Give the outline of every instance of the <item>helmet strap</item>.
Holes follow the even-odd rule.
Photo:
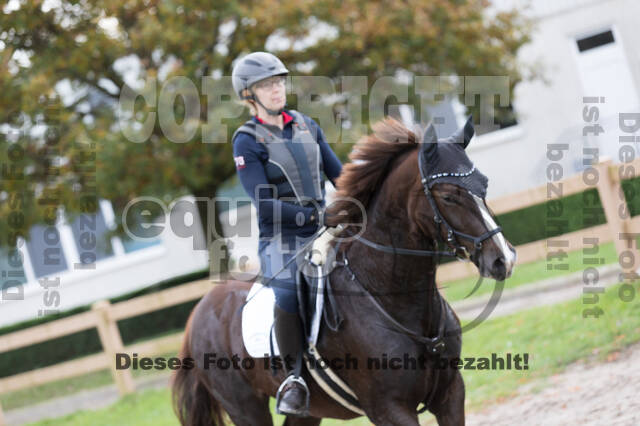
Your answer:
[[[284,107],[281,108],[276,110],[268,108],[261,102],[252,90],[251,89],[251,94],[252,100],[256,101],[259,105],[263,107],[268,114],[272,116],[277,116],[281,114],[284,110]],[[285,104],[286,106],[286,101]]]

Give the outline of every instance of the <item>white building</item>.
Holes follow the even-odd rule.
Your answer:
[[[640,34],[636,31],[637,19],[640,15],[640,2],[632,0],[536,0],[531,2],[536,28],[532,35],[532,42],[521,49],[519,56],[523,63],[540,63],[548,84],[542,81],[524,82],[516,86],[514,104],[518,125],[477,137],[468,148],[470,158],[490,179],[488,199],[547,183],[546,168],[550,162],[546,155],[548,144],[568,144],[569,148],[562,162],[565,177],[581,172],[585,168],[583,147],[598,148],[600,157],[610,157],[615,163],[620,161],[618,151],[621,145],[618,138],[624,134],[618,127],[619,113],[639,113],[640,53],[636,46],[640,43]],[[600,102],[589,106],[598,106],[599,118],[588,124],[583,117],[584,97],[596,97]],[[605,130],[597,136],[583,134],[583,128],[597,121]],[[501,0],[496,2],[498,7],[510,7],[528,3],[521,0]],[[630,144],[638,155],[638,143]]]
[[[101,233],[114,225],[114,214],[110,201],[100,200],[100,212],[96,215],[86,215],[70,224],[63,214],[59,214],[57,224],[52,227],[37,225],[30,229],[30,242],[19,239],[18,250],[24,258],[19,266],[9,258],[6,251],[0,253],[0,268],[2,272],[0,306],[0,327],[89,304],[98,300],[114,297],[140,289],[174,277],[208,268],[208,255],[206,250],[194,250],[194,238],[180,238],[171,228],[168,215],[156,225],[164,227],[157,237],[144,240],[114,237],[108,240],[100,237]],[[174,211],[181,215],[197,229],[201,227],[198,216],[180,212],[181,205],[176,203]],[[97,242],[95,249],[85,250],[89,238],[95,238]],[[85,227],[91,229],[90,235],[81,229]],[[184,197],[184,201],[193,201],[191,197]],[[92,268],[86,269],[87,264]]]

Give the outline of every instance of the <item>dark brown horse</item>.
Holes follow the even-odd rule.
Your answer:
[[[483,276],[503,280],[510,275],[515,259],[513,248],[499,232],[483,201],[486,178],[474,168],[463,152],[474,132],[471,122],[449,139],[438,141],[432,125],[421,138],[395,120],[389,118],[374,126],[374,133],[357,142],[337,183],[337,201],[329,209],[343,214],[333,216],[331,220],[344,223],[362,223],[362,211],[345,199],[357,199],[366,210],[366,226],[361,237],[339,245],[340,252],[348,257],[349,268],[338,267],[329,273],[336,305],[344,320],[337,332],[324,326],[315,346],[325,359],[345,359],[346,354],[356,359],[358,368],[337,369],[336,373],[354,392],[366,416],[377,425],[418,425],[417,407],[423,402],[435,416],[440,425],[464,425],[464,385],[459,369],[436,369],[436,359],[429,356],[429,346],[399,329],[405,327],[420,336],[435,336],[444,328],[442,357],[449,359],[459,357],[461,348],[460,322],[446,301],[442,299],[435,283],[436,258],[388,251],[389,247],[438,252],[437,241],[445,242],[450,249],[469,257]],[[251,358],[243,345],[240,309],[253,283],[231,280],[215,287],[199,302],[190,315],[180,356],[194,358],[196,368],[176,370],[172,383],[174,409],[183,425],[222,425],[225,412],[234,424],[251,426],[272,425],[269,402],[285,376],[281,368],[275,378],[260,358],[255,360],[255,368],[203,369],[205,354],[227,357]],[[303,375],[310,388],[310,418],[286,418],[285,425],[319,425],[322,418],[350,419],[361,416],[334,401],[304,370]],[[424,368],[371,368],[367,361],[393,358],[426,359]]]

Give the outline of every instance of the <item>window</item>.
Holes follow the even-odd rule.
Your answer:
[[[149,241],[137,240],[132,240],[129,236],[125,234],[122,238],[122,242],[125,252],[128,253],[138,250],[157,245],[161,243],[161,240],[157,238]]]
[[[163,217],[164,213],[155,202],[141,201],[131,206],[127,212],[128,217],[123,217],[124,212],[117,212],[118,218],[112,208],[110,209],[113,213],[112,222],[114,225],[118,222],[126,223],[129,230],[135,236],[140,236],[140,238],[130,237],[128,233],[121,234],[120,239],[125,253],[129,253],[163,243],[160,237],[150,238],[158,229],[152,223],[158,220],[159,217]],[[157,218],[154,220],[149,220],[152,218]]]
[[[439,137],[447,137],[459,129],[454,103],[457,97],[446,96],[448,97],[441,96],[436,97],[436,103],[424,105],[428,115],[431,119],[434,126]]]
[[[584,34],[574,39],[578,71],[583,89],[583,96],[599,98],[600,121],[606,130],[617,131],[617,115],[622,112],[636,112],[638,107],[638,95],[627,59],[622,44],[622,40],[614,28],[608,28],[589,34]]]
[[[583,52],[601,46],[615,42],[613,34],[611,30],[609,30],[591,36],[579,39],[577,41],[578,48],[580,52]]]
[[[446,138],[466,123],[468,115],[473,115],[475,134],[480,135],[514,126],[518,124],[513,106],[510,101],[505,107],[500,104],[507,95],[507,87],[500,87],[501,94],[496,94],[492,97],[488,94],[476,93],[473,100],[467,106],[462,103],[467,98],[462,92],[456,93],[437,93],[433,98],[434,102],[423,102],[415,113],[410,105],[399,105],[399,110],[402,121],[407,125],[411,125],[419,114],[422,125],[432,122],[439,137]],[[492,77],[470,77],[476,79],[476,84],[485,84],[480,79]],[[507,83],[507,80],[495,82],[485,82],[490,85]],[[493,125],[489,124],[492,119]]]
[[[513,106],[511,102],[506,106],[501,106],[499,97],[497,94],[494,98],[493,106],[487,104],[486,108],[493,108],[493,121],[495,126],[498,126],[493,131],[501,130],[518,124]],[[481,116],[480,113],[480,96],[477,94],[475,105],[467,106],[466,115],[472,114],[474,118],[476,134],[480,135],[489,133],[492,131],[486,129],[480,124],[478,124]]]
[[[58,228],[54,226],[34,225],[29,232],[29,240],[26,244],[36,278],[40,278],[46,275],[51,275],[68,269],[67,263],[65,257]]]
[[[108,230],[102,211],[99,208],[95,214],[78,214],[72,221],[70,220],[73,236],[81,263],[86,264],[90,264],[109,257],[114,254],[110,239],[105,234]]]

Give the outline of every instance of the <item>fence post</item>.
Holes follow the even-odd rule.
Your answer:
[[[124,395],[135,391],[135,386],[130,369],[117,370],[115,363],[115,354],[124,352],[124,348],[116,321],[110,315],[110,303],[105,300],[93,303],[92,308],[95,312],[97,316],[97,326],[100,338],[104,351],[108,358],[112,375],[121,395]]]
[[[617,169],[613,167],[612,159],[605,159],[596,166],[599,173],[597,186],[599,195],[619,259],[619,263],[624,273],[634,273],[640,265],[638,252],[635,246],[635,237],[627,238],[623,238],[621,234],[626,233],[632,233],[632,227],[630,219],[630,212],[625,198]],[[623,205],[626,212],[626,217],[620,212]],[[624,259],[629,260],[629,262],[622,260]]]
[[[4,417],[1,402],[0,404],[0,426],[5,426],[6,424]]]

